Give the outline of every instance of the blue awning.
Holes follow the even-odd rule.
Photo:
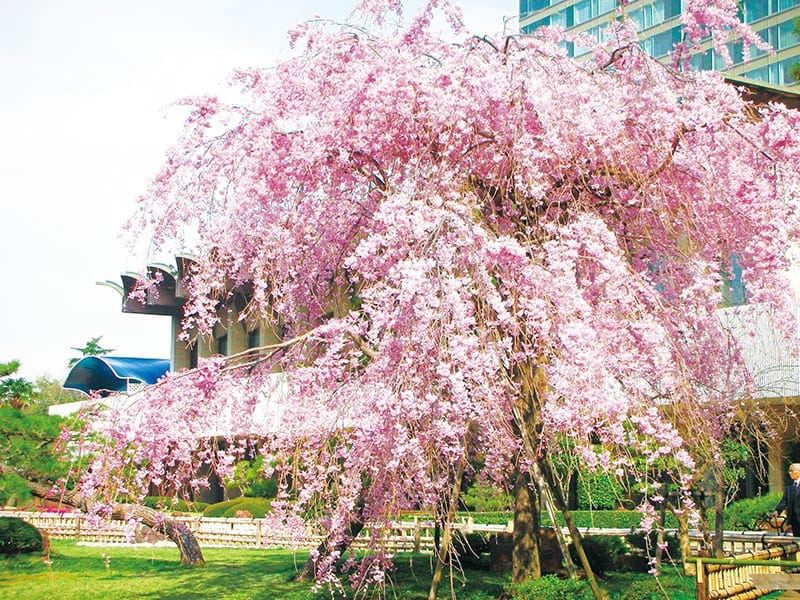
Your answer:
[[[74,365],[65,380],[64,387],[79,390],[87,394],[98,392],[104,395],[114,392],[128,392],[130,384],[153,384],[170,370],[170,361],[166,359],[107,356],[90,356],[83,358]]]

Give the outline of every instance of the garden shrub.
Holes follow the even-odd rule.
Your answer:
[[[235,517],[237,511],[247,512],[254,518],[263,518],[268,511],[269,513],[271,506],[271,500],[264,498],[253,498],[243,496],[230,500],[212,504],[206,507],[202,515],[206,517],[227,518],[231,518]]]
[[[43,550],[43,539],[42,535],[37,528],[23,520],[15,517],[0,517],[0,554],[15,554],[37,552]]]
[[[596,575],[601,576],[610,571],[618,569],[622,557],[626,552],[627,548],[622,539],[616,536],[588,536],[581,539],[582,546],[593,571]],[[580,564],[574,545],[570,544],[569,548],[572,559],[576,566]]]
[[[613,509],[617,506],[618,500],[622,493],[622,489],[618,482],[611,476],[600,473],[583,473],[577,483],[577,499],[579,509],[587,510],[596,509]]]
[[[142,500],[142,504],[148,507],[158,510],[163,510],[195,513],[204,511],[209,505],[208,503],[196,501],[190,501],[164,496],[147,496]]]
[[[204,509],[203,516],[208,517],[223,517],[226,512],[231,508],[244,501],[247,497],[239,497],[234,499],[226,501],[211,504]]]
[[[489,553],[489,543],[487,537],[480,533],[471,533],[465,534],[460,531],[455,531],[453,535],[452,544],[453,552],[457,555],[459,563],[464,567],[469,568],[478,568],[482,566],[481,555]]]
[[[554,575],[545,575],[541,577],[520,583],[512,584],[506,587],[506,594],[514,600],[591,600],[593,596],[588,583],[582,580],[570,579],[562,579]]]
[[[265,460],[263,456],[259,456],[251,460],[243,460],[238,462],[235,467],[233,478],[229,481],[229,485],[238,486],[243,496],[252,497],[273,498],[277,497],[278,491],[278,481],[276,477],[265,478],[264,474],[265,470]]]
[[[753,498],[740,500],[732,503],[725,508],[723,515],[724,528],[728,530],[754,530],[757,524],[763,517],[767,513],[771,513],[782,497],[782,492],[776,492]]]
[[[513,506],[513,499],[511,495],[487,483],[476,481],[465,492],[461,497],[461,501],[467,510],[484,513],[488,512],[509,511]]]
[[[237,512],[245,512],[250,514],[252,518],[262,518],[271,510],[271,500],[266,498],[257,498],[241,497],[237,502],[233,502],[220,516],[228,518],[235,517]]]
[[[651,531],[646,535],[642,532],[628,534],[625,539],[628,544],[633,548],[641,551],[646,554],[651,555],[655,553],[658,536],[658,531]],[[664,539],[667,554],[672,558],[676,558],[680,557],[680,544],[677,536],[669,534],[665,534]]]
[[[650,577],[652,578],[633,581],[632,580],[626,590],[619,595],[614,596],[614,600],[661,600],[666,597],[664,590],[657,579],[654,577]]]

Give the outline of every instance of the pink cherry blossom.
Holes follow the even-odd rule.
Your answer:
[[[201,260],[187,283],[186,337],[207,334],[220,319],[218,309],[235,287],[249,282],[253,291],[243,315],[280,325],[285,340],[244,366],[213,359],[192,372],[178,373],[134,399],[136,405],[95,422],[92,467],[81,486],[104,497],[143,495],[153,482],[178,492],[204,487],[206,467],[228,477],[236,460],[258,448],[284,486],[273,519],[294,528],[311,514],[328,535],[330,554],[317,557],[319,583],[336,582],[333,566],[354,521],[374,524],[370,544],[375,553],[352,574],[355,582],[380,581],[388,560],[381,533],[401,509],[424,508],[442,515],[460,467],[482,459],[482,474],[505,486],[513,466],[539,461],[567,441],[585,465],[637,479],[658,495],[655,471],[667,464],[673,480],[688,488],[707,447],[715,448],[733,425],[735,403],[753,387],[734,342],[715,315],[731,255],[740,257],[750,298],[781,311],[786,299],[787,250],[798,235],[796,192],[800,147],[798,113],[777,105],[759,107],[757,120],[742,97],[716,73],[679,73],[646,57],[623,29],[624,49],[597,48],[602,61],[579,64],[565,56],[553,33],[496,40],[474,38],[455,25],[450,39],[441,40],[428,25],[435,10],[458,17],[448,2],[430,2],[408,26],[398,25],[400,2],[364,0],[354,15],[367,21],[343,26],[317,20],[293,31],[302,53],[269,69],[241,70],[231,78],[244,100],[187,98],[187,126],[145,194],[130,228],[159,250],[183,239]],[[689,38],[729,30],[752,41],[748,30],[733,20],[732,1],[688,2],[685,21]],[[275,394],[275,370],[285,372],[289,393]],[[519,404],[531,410],[536,427],[520,422]],[[274,418],[255,417],[267,397]],[[642,512],[650,522],[656,515],[646,498]],[[692,415],[702,427],[670,416]]]

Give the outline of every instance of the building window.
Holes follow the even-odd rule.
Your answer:
[[[723,270],[722,275],[724,281],[722,290],[722,304],[725,306],[737,306],[745,304],[747,300],[747,292],[742,278],[743,270],[740,261],[740,257],[736,254],[731,254],[730,273],[727,268]]]
[[[762,0],[743,0],[741,5],[745,23],[750,23],[768,16],[771,2]]]
[[[217,346],[216,350],[218,354],[223,355],[227,355],[227,344],[228,338],[227,334],[217,337]]]
[[[260,338],[259,329],[257,328],[249,332],[247,338],[247,345],[248,349],[257,348],[260,346]]]
[[[197,368],[198,364],[198,347],[196,342],[193,342],[189,347],[189,368],[192,369]]]

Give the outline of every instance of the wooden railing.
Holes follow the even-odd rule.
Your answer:
[[[170,517],[187,525],[201,546],[245,547],[315,548],[323,539],[323,535],[309,527],[299,538],[275,532],[267,519],[247,518],[219,518],[184,516]],[[45,531],[53,538],[67,538],[85,542],[105,544],[122,544],[134,542],[158,543],[160,537],[140,526],[133,528],[121,522],[96,522],[79,512],[57,513],[0,510],[0,516],[11,516],[20,518]],[[433,521],[415,517],[409,521],[394,522],[384,538],[387,547],[396,552],[406,551],[432,553],[435,547],[436,535],[436,526]],[[481,532],[487,534],[510,531],[506,525],[475,525],[471,519],[461,519],[454,527],[465,532]],[[365,548],[368,542],[370,531],[368,526],[352,545],[357,548]]]
[[[215,518],[196,516],[177,516],[171,518],[186,524],[202,546],[255,547],[298,547],[313,548],[322,540],[321,534],[310,527],[299,539],[282,535],[271,528],[268,519],[240,518]],[[85,542],[116,544],[128,543],[133,539],[138,542],[156,542],[155,536],[142,527],[132,532],[123,522],[95,522],[80,512],[56,513],[0,510],[0,516],[18,517],[49,533],[52,538],[70,538]],[[387,538],[389,548],[398,551],[433,552],[436,535],[436,524],[423,516],[412,516],[404,520],[393,523]],[[728,555],[745,555],[752,558],[754,554],[770,546],[793,543],[793,538],[768,533],[747,531],[743,532],[725,531],[724,536],[724,552]],[[455,528],[465,533],[493,534],[513,531],[512,523],[501,525],[475,524],[471,518],[465,517],[453,524]],[[628,528],[582,528],[581,535],[601,535],[623,537],[633,532]],[[701,534],[693,529],[690,534],[694,554],[699,550]],[[364,547],[370,532],[368,527],[355,542],[355,547]],[[565,527],[563,532],[568,539],[569,533]],[[668,534],[675,535],[675,530],[667,530]]]
[[[750,600],[765,595],[778,588],[768,582],[780,579],[784,568],[800,569],[800,562],[795,561],[800,545],[790,537],[784,537],[779,540],[770,540],[774,545],[770,545],[760,550],[747,552],[724,558],[693,557],[686,565],[688,572],[694,572],[696,580],[696,600]]]

